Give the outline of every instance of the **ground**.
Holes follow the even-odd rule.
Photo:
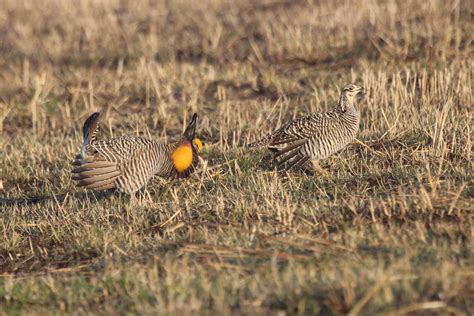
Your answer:
[[[414,0],[374,1],[117,1],[23,1],[5,0],[0,8],[0,261],[0,313],[102,313],[265,314],[269,313],[355,315],[383,314],[474,315],[473,172],[472,23],[468,1]],[[190,178],[178,181],[153,179],[139,196],[139,204],[116,192],[90,193],[75,187],[70,175],[71,162],[81,147],[81,123],[94,111],[104,112],[103,136],[142,135],[164,141],[176,139],[194,111],[201,117],[198,133],[205,143],[200,166]],[[327,176],[298,171],[284,173],[273,170],[265,149],[250,150],[244,145],[297,115],[334,108],[343,85],[353,82],[365,87],[365,95],[356,104],[361,113],[360,131],[354,143],[321,164]]]

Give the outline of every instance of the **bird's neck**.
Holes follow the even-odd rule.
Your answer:
[[[340,98],[338,106],[338,110],[345,113],[348,112],[353,113],[351,112],[356,112],[353,100],[346,98],[348,97],[344,94],[342,94]]]

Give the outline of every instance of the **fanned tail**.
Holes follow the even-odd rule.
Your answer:
[[[286,147],[282,148],[273,147],[269,148],[274,154],[273,158],[276,159],[279,167],[283,167],[286,163],[285,169],[287,170],[294,169],[298,168],[304,164],[310,159],[301,152],[301,147],[305,144],[307,140],[303,139],[287,145]]]
[[[96,112],[89,116],[84,123],[82,131],[83,131],[83,144],[80,153],[78,154],[73,162],[75,168],[71,171],[73,180],[77,181],[77,186],[88,189],[101,190],[114,188],[116,180],[121,174],[116,162],[111,162],[99,159],[91,155],[89,147],[95,143],[97,139],[99,128],[100,112]]]
[[[76,167],[71,171],[73,180],[77,181],[77,186],[89,189],[100,190],[114,188],[116,180],[121,174],[116,163],[115,162],[101,161],[94,160],[94,158],[89,157],[85,159],[76,159],[72,164]]]

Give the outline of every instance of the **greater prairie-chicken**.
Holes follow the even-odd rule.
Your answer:
[[[84,141],[80,153],[73,162],[75,167],[72,171],[72,178],[77,181],[78,186],[88,189],[101,190],[115,188],[132,195],[141,188],[155,175],[165,178],[180,177],[187,177],[193,170],[198,161],[198,154],[202,147],[202,142],[195,137],[195,133],[198,117],[194,114],[184,133],[178,141],[173,143],[163,143],[138,136],[125,136],[104,140],[97,140],[99,126],[100,112],[95,112],[85,122],[83,128]]]
[[[355,97],[364,89],[356,85],[350,84],[345,86],[341,93],[338,105],[335,109],[325,113],[314,113],[297,118],[294,120],[286,123],[278,129],[257,141],[247,146],[254,147],[266,146],[272,151],[279,167],[285,166],[287,170],[304,166],[308,161],[312,162],[314,168],[318,171],[323,171],[319,166],[318,160],[326,158],[342,149],[355,139],[359,126],[359,113],[354,105]]]

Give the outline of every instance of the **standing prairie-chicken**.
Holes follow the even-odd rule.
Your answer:
[[[319,166],[319,160],[326,158],[342,149],[354,139],[357,133],[359,126],[359,114],[354,105],[355,97],[364,89],[356,85],[350,84],[345,86],[341,94],[338,106],[331,111],[324,113],[314,113],[294,119],[296,120],[288,122],[273,132],[248,146],[255,147],[265,146],[274,152],[274,159],[276,159],[278,166],[285,166],[286,170],[300,167],[311,161],[314,168],[318,171],[323,171]]]
[[[99,126],[100,112],[95,112],[85,122],[83,128],[84,141],[80,152],[72,164],[76,167],[72,171],[72,178],[77,181],[78,186],[88,189],[101,190],[115,188],[132,195],[141,188],[155,175],[165,178],[180,177],[187,177],[193,170],[198,161],[198,154],[202,147],[202,142],[195,135],[198,116],[194,114],[184,133],[178,141],[173,143],[162,143],[139,136],[125,136],[104,140],[97,140]]]

